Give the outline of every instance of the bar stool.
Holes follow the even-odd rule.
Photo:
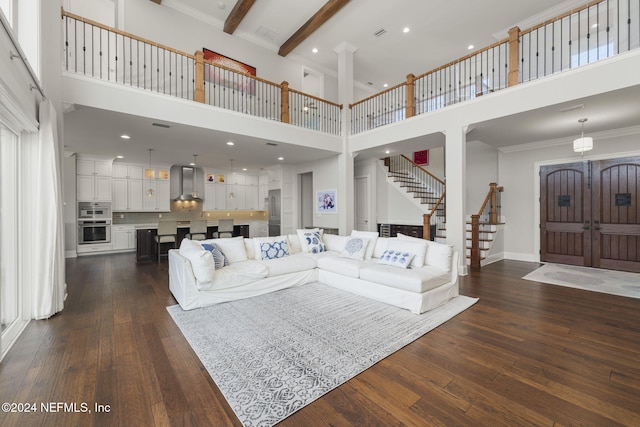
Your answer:
[[[163,243],[173,243],[173,248],[176,249],[177,233],[177,221],[159,221],[158,224],[157,234],[154,238],[157,244],[158,262],[160,262],[161,252],[161,248]],[[167,254],[168,257],[168,251]]]
[[[187,233],[185,237],[191,240],[205,240],[207,236],[206,237],[207,229],[207,220],[196,220],[190,222],[190,228],[189,233]]]
[[[234,221],[235,220],[232,219],[228,220],[219,220],[218,223],[218,233],[217,231],[218,238],[227,237],[233,237],[233,231]]]

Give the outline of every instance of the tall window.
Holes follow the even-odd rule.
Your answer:
[[[17,237],[18,221],[18,135],[0,121],[0,318],[2,337],[0,341],[4,347],[14,340],[21,326],[21,293],[19,287]]]

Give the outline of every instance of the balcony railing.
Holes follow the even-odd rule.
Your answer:
[[[189,54],[174,49],[63,11],[64,53],[63,70],[106,81],[207,104],[212,106],[285,123],[334,135],[341,135],[341,105],[288,88],[288,82],[278,84],[216,64],[204,59],[202,51]]]
[[[351,132],[355,134],[417,115],[436,110],[508,87],[595,62],[640,47],[640,0],[597,0],[522,32],[517,26],[509,31],[509,37],[479,51],[419,76],[408,75],[406,82],[350,105],[352,112]]]

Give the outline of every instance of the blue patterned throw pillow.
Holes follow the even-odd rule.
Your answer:
[[[391,250],[385,250],[378,262],[380,264],[388,265],[406,269],[409,266],[415,255],[411,253],[405,251]]]
[[[325,246],[321,236],[319,232],[305,232],[304,235],[305,241],[309,249],[309,253],[316,253],[325,252]]]
[[[273,242],[265,242],[260,244],[260,249],[261,259],[264,260],[275,259],[284,257],[289,255],[288,244],[286,240],[280,240]]]
[[[228,260],[224,254],[220,249],[217,244],[213,243],[214,244],[206,244],[202,243],[202,248],[212,253],[213,259],[214,259],[215,269],[220,269],[229,264]]]
[[[355,259],[360,261],[364,260],[368,245],[369,241],[369,238],[353,237],[349,237],[345,245],[345,249],[341,252],[340,257]]]

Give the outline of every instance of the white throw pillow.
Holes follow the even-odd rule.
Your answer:
[[[329,234],[323,234],[323,240],[325,244],[327,250],[332,251],[342,252],[345,248],[346,243],[350,236],[344,236]]]
[[[273,259],[282,257],[290,254],[287,236],[281,235],[283,236],[278,236],[254,238],[254,247],[255,259],[260,260]]]
[[[294,254],[302,252],[302,251],[299,238],[297,234],[288,234],[287,237],[289,245],[289,250],[290,254]]]
[[[316,228],[312,228],[314,229],[300,229],[296,230],[296,231],[300,245],[301,251],[306,253],[310,252],[305,235],[306,233],[317,232],[321,235],[319,236],[322,237],[324,230],[322,229]]]
[[[385,237],[379,237],[376,242],[375,245],[374,251],[372,257],[375,258],[381,258],[384,252],[386,251],[388,243],[390,239],[391,238]]]
[[[453,247],[449,245],[428,241],[428,243],[425,261],[426,265],[433,266],[442,269],[447,272],[450,272],[452,267],[451,265],[453,252]]]
[[[344,250],[340,253],[340,257],[354,259],[362,261],[366,255],[367,249],[370,239],[361,237],[354,237],[352,236],[347,239]]]
[[[410,264],[415,256],[415,255],[409,252],[401,251],[389,250],[385,250],[380,258],[377,263],[406,269]]]
[[[207,290],[212,288],[215,274],[215,264],[212,254],[208,251],[203,249],[200,244],[188,239],[183,239],[179,249],[179,253],[190,261],[193,273],[196,279],[196,285],[199,290]]]
[[[255,257],[254,243],[254,239],[250,238],[244,238],[244,245],[248,260],[253,260],[257,257]]]
[[[233,263],[248,260],[247,253],[245,249],[244,240],[243,236],[237,236],[239,237],[212,239],[217,244],[224,254],[230,263]]]
[[[365,260],[371,260],[379,234],[378,232],[352,230],[351,235],[353,237],[358,237],[370,239],[365,256]]]
[[[406,240],[398,238],[396,239],[390,239],[387,246],[387,250],[390,250],[413,253],[415,255],[411,263],[411,267],[419,268],[424,266],[425,258],[427,250],[427,245],[426,241],[418,242],[420,241]]]

